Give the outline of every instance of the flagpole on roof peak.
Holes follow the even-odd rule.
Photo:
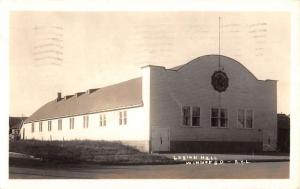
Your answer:
[[[221,66],[220,63],[221,49],[221,41],[220,28],[221,28],[220,25],[221,21],[221,17],[219,15],[219,52],[218,61],[218,65],[219,71]]]

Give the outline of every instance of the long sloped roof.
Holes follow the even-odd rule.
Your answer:
[[[57,102],[56,99],[47,103],[30,116],[25,122],[26,123],[36,121],[69,116],[104,111],[121,108],[133,106],[138,106],[143,104],[142,97],[142,81],[141,77],[133,79],[124,82],[98,89],[91,93],[85,93],[79,96],[75,95],[67,99],[62,99]]]

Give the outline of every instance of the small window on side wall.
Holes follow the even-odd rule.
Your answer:
[[[123,124],[126,125],[127,125],[127,111],[123,111]]]
[[[104,113],[103,118],[103,125],[106,126],[106,115]]]
[[[122,125],[123,121],[123,119],[122,112],[119,112],[119,125]]]
[[[106,115],[104,114],[100,114],[99,119],[100,117],[100,127],[105,127],[106,125]]]
[[[83,128],[88,128],[89,121],[89,117],[90,116],[86,115],[84,116],[83,117]]]
[[[52,121],[50,119],[48,122],[48,131],[51,131],[52,129]]]
[[[39,123],[39,132],[42,132],[42,128],[44,127],[42,127],[43,123],[41,120]]]
[[[120,111],[119,114],[119,125],[127,125],[127,111]]]
[[[34,123],[31,123],[31,132],[34,133]]]
[[[70,117],[72,118],[69,118],[69,125],[70,123],[69,127],[71,131],[72,130],[74,129],[74,117]]]
[[[58,130],[62,130],[62,119],[58,119]]]

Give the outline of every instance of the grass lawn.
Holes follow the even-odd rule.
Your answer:
[[[157,164],[171,164],[176,162],[169,158],[163,156],[155,155],[150,154],[142,152],[132,147],[124,145],[119,142],[97,141],[91,141],[87,140],[83,141],[78,140],[70,141],[41,141],[29,140],[27,141],[10,141],[9,146],[9,151],[24,154],[31,155],[35,157],[40,159],[39,162],[42,163],[46,162],[52,164],[61,164],[92,163],[102,164],[109,165],[124,165]],[[20,159],[10,157],[10,166],[21,161]],[[31,161],[30,159],[25,161]]]

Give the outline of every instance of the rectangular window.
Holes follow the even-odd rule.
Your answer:
[[[227,110],[225,109],[220,109],[221,116],[220,117],[220,127],[224,127],[223,128],[227,127],[228,116],[227,115]]]
[[[83,117],[83,128],[88,128],[88,125],[89,119],[88,115],[84,116]]]
[[[200,107],[193,107],[192,110],[192,126],[200,126]]]
[[[123,124],[126,125],[127,125],[127,111],[123,111]]]
[[[190,108],[189,106],[185,106],[183,107],[182,108],[182,117],[183,115],[182,120],[182,124],[188,126],[190,125],[190,111],[191,113]]]
[[[122,112],[119,112],[119,125],[122,125],[123,118],[122,117]]]
[[[51,131],[52,129],[52,121],[48,121],[48,131]]]
[[[211,113],[211,127],[218,127],[219,123],[218,125],[219,113],[219,109],[215,108],[212,108]]]
[[[39,132],[42,132],[42,122],[43,121],[39,122]]]
[[[226,128],[228,125],[228,116],[227,109],[221,108],[212,108],[211,111],[211,127],[215,127]]]
[[[247,110],[246,113],[246,128],[253,128],[253,111],[251,110]]]
[[[62,119],[58,119],[58,130],[62,130]]]
[[[238,128],[244,128],[245,126],[245,110],[243,109],[239,109],[238,112]]]
[[[69,126],[70,130],[73,130],[74,128],[74,117],[70,117],[72,118],[69,118]]]
[[[106,126],[106,115],[104,114],[100,114],[100,127],[102,127]]]
[[[101,128],[103,125],[103,118],[101,114],[100,113],[99,119],[100,117],[100,124],[99,124]]]
[[[119,125],[127,125],[127,111],[120,111],[119,114]]]
[[[33,134],[34,132],[34,123],[31,123],[31,130]]]
[[[253,128],[253,110],[251,110],[239,109],[238,112],[238,120],[237,127],[240,128],[251,128],[249,129]]]

